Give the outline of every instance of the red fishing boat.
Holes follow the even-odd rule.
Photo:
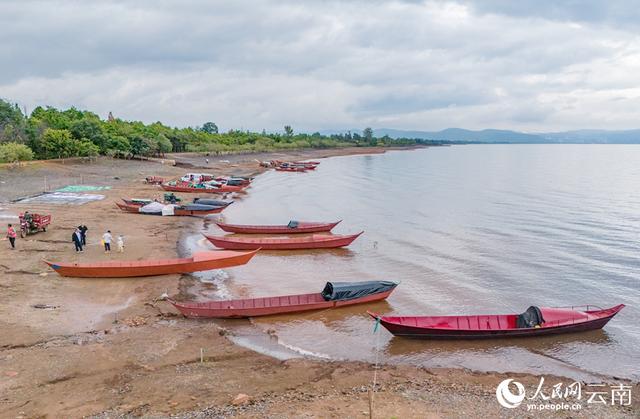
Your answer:
[[[203,216],[205,215],[221,213],[226,207],[217,207],[195,204],[192,206],[174,206],[172,214],[168,213],[167,215],[180,216]],[[126,204],[115,202],[116,206],[125,212],[152,215],[163,215],[162,211],[152,212],[145,212],[140,210],[144,207],[143,206],[134,204]]]
[[[237,186],[221,185],[217,187],[198,187],[192,186],[186,183],[178,183],[172,184],[168,183],[164,183],[160,185],[164,190],[173,192],[194,193],[215,193],[219,194],[233,192],[239,192],[243,190],[246,186]]]
[[[198,252],[189,258],[154,260],[111,261],[88,263],[65,263],[44,261],[61,276],[95,278],[107,278],[136,277],[183,273],[187,273],[232,267],[246,264],[256,254],[257,250],[250,252],[216,251]]]
[[[230,300],[198,302],[177,302],[169,298],[166,299],[179,310],[185,317],[204,318],[235,318],[252,317],[326,309],[384,300],[393,292],[397,284],[389,281],[369,281],[365,282],[342,283],[338,282],[328,282],[322,292],[318,293]]]
[[[314,235],[302,238],[251,238],[224,236],[205,236],[211,243],[220,248],[238,250],[246,250],[262,248],[264,250],[295,250],[308,249],[331,248],[337,248],[347,246],[364,232],[352,235]]]
[[[311,170],[306,167],[281,167],[279,166],[275,168],[276,171],[293,172],[306,172],[307,170]]]
[[[292,221],[285,225],[248,225],[228,224],[220,222],[215,222],[222,230],[233,233],[256,234],[295,234],[304,233],[327,232],[332,230],[340,221],[331,223],[311,222],[302,222]]]
[[[519,314],[493,315],[433,316],[380,316],[371,312],[367,312],[394,335],[415,338],[442,339],[470,339],[528,337],[578,332],[600,329],[610,321],[625,305],[621,304],[607,309],[591,306],[560,308],[530,307],[525,313]],[[583,312],[576,308],[587,308]]]

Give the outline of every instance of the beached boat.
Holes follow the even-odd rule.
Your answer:
[[[185,216],[203,216],[205,215],[221,213],[226,207],[217,207],[206,205],[192,204],[176,206],[174,205],[171,211],[164,213],[161,208],[153,211],[144,211],[145,206],[130,204],[116,202],[116,206],[125,212],[149,215],[162,215]]]
[[[243,190],[246,186],[232,186],[221,184],[216,187],[211,186],[205,187],[200,187],[192,186],[188,184],[184,183],[165,183],[161,185],[162,189],[173,192],[192,193],[215,193],[220,194],[234,192],[239,192]]]
[[[305,172],[310,169],[306,167],[281,167],[279,166],[275,168],[276,171],[293,172]]]
[[[230,224],[219,222],[215,222],[222,230],[233,233],[256,234],[295,234],[306,233],[327,232],[332,230],[340,221],[331,223],[311,222],[302,222],[292,221],[285,225],[246,225]]]
[[[197,204],[214,206],[225,207],[233,203],[235,201],[228,201],[218,200],[206,198],[193,198],[193,203]]]
[[[205,236],[211,243],[220,248],[239,250],[245,250],[262,248],[264,250],[296,250],[307,249],[330,248],[335,248],[347,246],[364,232],[352,235],[313,235],[308,237],[298,238],[282,238],[278,237],[262,238],[250,238],[230,236]]]
[[[590,306],[563,308],[530,307],[526,312],[521,314],[489,315],[435,316],[383,316],[370,312],[368,313],[394,335],[415,338],[442,339],[474,339],[520,337],[528,337],[588,331],[603,328],[625,305],[621,304],[607,309]],[[586,307],[585,311],[577,310]]]
[[[253,317],[286,313],[291,313],[332,308],[384,300],[393,292],[398,283],[387,281],[368,281],[366,282],[327,282],[322,292],[318,293],[230,300],[195,302],[177,302],[168,298],[166,299],[179,310],[184,316],[198,318],[234,318]]]
[[[257,250],[251,252],[217,251],[198,252],[189,258],[154,260],[111,261],[88,263],[67,263],[44,261],[61,276],[95,278],[109,278],[136,277],[195,272],[232,267],[246,264],[256,254]]]

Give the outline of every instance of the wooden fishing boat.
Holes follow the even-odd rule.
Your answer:
[[[165,298],[186,317],[201,318],[236,318],[253,317],[334,308],[383,300],[387,298],[394,290],[398,283],[388,281],[350,282],[328,282],[322,292],[318,293],[242,299],[198,302],[177,302],[169,298]]]
[[[126,205],[142,207],[141,206],[147,205],[153,202],[153,200],[149,199],[129,198],[131,199],[121,198],[122,200]]]
[[[193,204],[194,205],[178,206],[174,206],[172,216],[205,216],[205,215],[221,213],[226,207],[217,207],[205,205]],[[162,211],[156,212],[141,212],[142,205],[129,204],[116,202],[116,206],[125,212],[149,215],[163,215]],[[201,207],[199,208],[191,208],[193,207]]]
[[[332,230],[340,221],[331,223],[311,222],[293,222],[293,221],[286,225],[246,225],[230,224],[219,222],[215,222],[222,230],[233,233],[256,234],[297,234],[304,233],[327,232]]]
[[[61,276],[95,278],[109,278],[136,277],[195,272],[232,267],[246,264],[256,254],[257,250],[249,252],[219,251],[209,251],[196,253],[190,258],[155,260],[113,261],[86,263],[65,263],[44,261]]]
[[[206,198],[194,198],[193,201],[194,204],[208,205],[215,206],[225,207],[233,203],[235,201],[225,201]]]
[[[193,193],[213,193],[220,194],[234,192],[239,192],[243,190],[246,186],[237,186],[221,185],[218,187],[206,187],[208,188],[200,187],[194,187],[187,184],[177,184],[173,185],[165,183],[161,184],[163,190],[174,192]]]
[[[524,314],[489,315],[435,316],[381,316],[371,312],[367,312],[394,335],[406,337],[436,339],[471,339],[525,337],[529,337],[587,331],[603,328],[625,305],[621,304],[607,309],[589,306],[561,308],[530,307]],[[527,318],[535,317],[531,313],[539,311],[539,321],[528,322]],[[585,312],[576,308],[586,308]]]
[[[282,238],[278,237],[262,238],[250,238],[226,236],[205,236],[211,243],[220,248],[239,250],[245,250],[262,248],[264,250],[297,250],[306,249],[335,248],[347,246],[364,232],[352,235],[314,235],[302,238]]]
[[[281,167],[279,166],[275,168],[276,171],[293,172],[305,172],[310,169],[306,168],[308,167]]]

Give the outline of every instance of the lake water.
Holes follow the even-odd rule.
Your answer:
[[[429,367],[461,367],[484,371],[554,373],[590,380],[614,376],[640,380],[640,145],[467,145],[325,159],[316,171],[305,173],[269,172],[256,178],[247,195],[224,211],[225,222],[253,224],[281,224],[293,219],[312,221],[344,220],[333,232],[340,234],[366,232],[347,249],[323,251],[262,252],[247,265],[200,278],[210,285],[195,287],[199,298],[265,296],[320,291],[326,281],[383,279],[402,282],[386,302],[303,314],[224,322],[242,336],[273,334],[272,345],[327,358],[374,361],[377,353],[381,362],[414,364]],[[366,309],[385,314],[423,315],[521,313],[530,305],[563,306],[590,304],[608,307],[621,303],[628,306],[601,331],[541,338],[476,341],[420,341],[394,337],[384,329],[373,335],[374,321],[366,315]],[[204,223],[210,233],[223,234],[214,224]],[[209,245],[197,240],[199,247]]]

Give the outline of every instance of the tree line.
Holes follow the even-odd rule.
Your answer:
[[[176,128],[167,126],[159,122],[148,124],[138,121],[127,121],[110,116],[104,121],[95,113],[74,108],[60,110],[53,107],[37,107],[28,115],[17,105],[0,99],[0,162],[11,162],[38,159],[50,159],[74,157],[90,157],[102,155],[124,158],[161,156],[169,152],[206,152],[215,154],[233,152],[258,152],[287,149],[344,147],[353,146],[406,146],[420,144],[442,144],[443,142],[407,138],[393,139],[387,136],[376,138],[371,128],[367,128],[361,133],[351,133],[330,135],[295,133],[291,126],[285,125],[283,133],[254,132],[237,130],[220,133],[215,123],[207,122],[199,127]]]

